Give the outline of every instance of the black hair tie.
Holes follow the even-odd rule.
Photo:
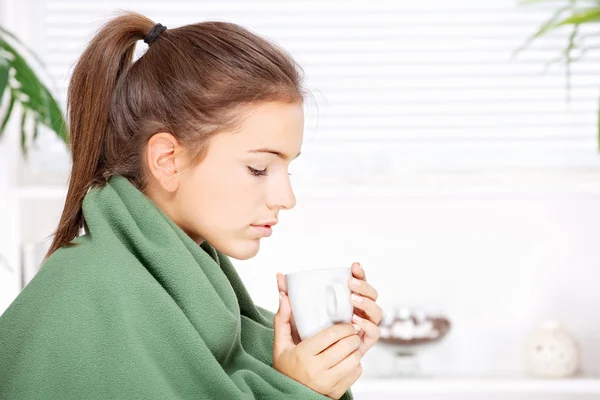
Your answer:
[[[156,40],[163,31],[167,29],[167,27],[159,23],[157,23],[151,30],[148,34],[144,39],[144,42],[150,45]]]

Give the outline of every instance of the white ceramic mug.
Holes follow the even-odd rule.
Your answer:
[[[351,322],[354,308],[350,297],[351,293],[348,284],[348,280],[351,276],[351,267],[343,268],[334,268],[320,269],[296,272],[286,275],[288,294],[294,319],[300,338],[303,340],[336,323]]]

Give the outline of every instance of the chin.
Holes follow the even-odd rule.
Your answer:
[[[237,241],[230,243],[223,244],[222,246],[214,245],[215,248],[220,252],[232,258],[239,260],[247,260],[257,255],[259,251],[260,247],[260,239],[254,239],[250,240]]]

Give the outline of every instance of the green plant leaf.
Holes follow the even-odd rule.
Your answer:
[[[2,102],[4,91],[8,84],[8,81],[10,69],[10,65],[6,59],[2,58],[0,58],[0,107],[2,104]]]
[[[535,33],[525,40],[526,41],[513,52],[513,57],[520,52],[526,48],[536,39],[542,36],[549,31],[557,28],[557,22],[563,13],[571,7],[569,6],[563,6],[554,12],[554,13],[546,22],[541,25]]]
[[[37,120],[36,120],[34,124],[33,133],[33,141],[34,141],[38,138],[39,134],[39,124]]]
[[[11,89],[10,96],[10,101],[8,107],[0,125],[0,137],[1,137],[9,120],[16,101],[15,97]]]
[[[26,123],[27,123],[28,110],[24,109],[22,113],[21,124],[21,149],[26,159],[28,158],[27,141]]]
[[[570,79],[571,73],[571,64],[579,59],[591,48],[598,48],[594,46],[588,47],[582,47],[579,57],[572,57],[572,51],[577,48],[576,39],[578,32],[578,27],[583,24],[594,23],[600,22],[600,0],[568,0],[568,6],[564,6],[555,11],[552,17],[541,26],[536,33],[527,39],[523,45],[513,52],[513,56],[528,46],[532,41],[557,28],[570,25],[572,30],[568,38],[567,45],[558,59],[552,60],[549,63],[564,60],[565,64],[567,103],[570,99],[571,83]],[[597,117],[597,142],[598,150],[600,153],[600,96],[598,100]],[[525,0],[519,2],[520,5],[538,3],[556,3],[551,0]],[[570,14],[567,18],[559,19],[566,10],[570,10]],[[583,4],[585,4],[584,8],[576,9]]]
[[[13,94],[24,107],[33,113],[33,117],[38,121],[51,129],[66,143],[68,142],[68,132],[63,114],[56,101],[43,83],[38,78],[35,73],[29,66],[23,57],[20,56],[14,47],[4,41],[2,44],[6,51],[10,52],[14,57],[11,64],[16,71],[15,78],[19,83],[21,87],[14,89],[19,93],[23,94],[28,98],[23,98]]]
[[[44,114],[43,110],[38,108],[43,107],[44,103],[41,92],[43,85],[24,59],[18,54],[14,48],[4,41],[3,46],[5,50],[12,54],[14,58],[11,62],[12,65],[15,70],[15,78],[21,86],[15,89],[30,98],[26,101],[22,101],[30,104],[28,105],[33,108],[41,114]]]
[[[43,91],[44,86],[38,79],[33,70],[29,67],[24,59],[17,54],[15,54],[15,59],[11,62],[16,71],[15,78],[22,86],[17,89],[29,97],[29,102],[33,108],[43,107],[45,102]],[[43,114],[43,110],[37,110],[42,114]]]
[[[10,32],[0,26],[0,34],[7,36],[20,46],[28,51],[36,60],[41,66],[45,68],[45,64],[42,59],[38,56],[36,52],[35,52],[18,39],[17,37]]]
[[[567,18],[557,23],[556,27],[568,25],[579,25],[587,23],[600,22],[600,7],[594,7],[583,10],[577,11]]]

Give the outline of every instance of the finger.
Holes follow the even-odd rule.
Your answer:
[[[280,292],[284,292],[286,294],[288,293],[287,286],[287,281],[285,275],[281,274],[282,273],[277,273],[277,277],[278,289]]]
[[[295,344],[301,343],[301,339],[299,336],[295,323],[293,312],[292,312],[290,320],[290,324],[292,335],[293,340]],[[285,293],[287,296],[287,289],[286,276],[280,273],[276,273],[277,281],[279,291]],[[288,301],[289,303],[289,296]]]
[[[377,325],[381,320],[383,316],[383,312],[381,308],[374,301],[370,299],[353,293],[351,296],[352,302],[355,308],[361,309],[370,321]]]
[[[360,366],[362,355],[358,350],[355,350],[334,366],[324,373],[330,374],[329,379],[335,382],[341,380],[358,367]]]
[[[292,336],[293,340],[296,345],[300,343],[302,340],[300,337],[296,326],[294,316],[292,311],[292,314],[290,322],[292,332]]]
[[[280,297],[279,308],[274,317],[274,352],[277,354],[289,348],[294,346],[290,322],[291,316],[291,308],[288,297],[284,293],[280,292]]]
[[[372,322],[354,315],[352,319],[353,322],[361,327],[361,331],[364,332],[360,342],[359,350],[363,356],[379,339],[381,335],[381,331],[379,327]]]
[[[343,376],[336,384],[334,387],[335,398],[339,398],[359,379],[363,371],[362,366],[360,363],[357,365]]]
[[[361,338],[357,335],[351,335],[339,341],[328,348],[318,355],[323,364],[326,369],[329,369],[342,361],[349,355],[357,350],[361,346],[362,342]]]
[[[349,323],[343,323],[341,324],[336,324],[321,331],[301,342],[298,346],[303,346],[309,355],[317,355],[335,343],[344,338],[349,336],[356,335],[359,330]]]
[[[374,301],[376,301],[378,297],[378,293],[376,289],[366,281],[362,280],[353,277],[348,280],[349,287],[352,291],[365,297],[369,298]]]
[[[356,278],[362,280],[366,280],[366,275],[364,269],[360,263],[358,262],[354,262],[351,267],[352,275]]]

